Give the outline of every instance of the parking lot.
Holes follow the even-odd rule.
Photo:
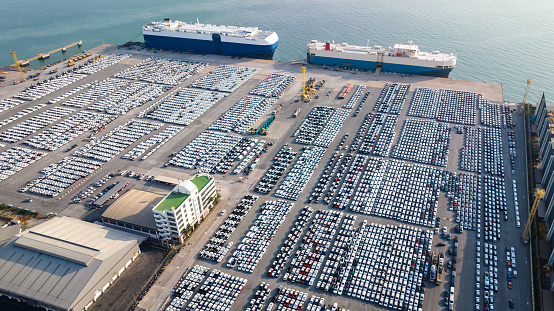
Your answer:
[[[319,99],[315,99],[309,104],[294,102],[300,88],[300,66],[279,62],[273,62],[200,55],[185,55],[170,53],[154,53],[146,51],[133,51],[133,55],[124,59],[90,75],[86,75],[75,82],[42,96],[38,100],[16,104],[6,103],[10,108],[0,113],[0,120],[6,120],[24,110],[61,96],[83,84],[92,83],[106,79],[151,57],[162,57],[182,59],[209,64],[190,78],[178,83],[176,87],[187,88],[194,81],[221,65],[229,65],[260,69],[259,71],[235,72],[234,75],[243,74],[244,81],[240,84],[231,83],[216,85],[206,77],[201,86],[208,89],[222,88],[225,92],[232,91],[225,97],[220,99],[195,118],[182,130],[176,133],[157,150],[145,159],[132,161],[122,158],[137,146],[129,157],[133,156],[137,152],[143,152],[145,146],[150,145],[149,139],[161,133],[167,126],[143,128],[141,134],[136,137],[128,137],[125,144],[116,146],[113,153],[89,152],[95,148],[89,140],[82,141],[92,135],[100,142],[107,141],[101,138],[112,131],[134,120],[139,120],[145,124],[154,124],[160,122],[171,122],[163,119],[169,117],[165,115],[157,120],[137,118],[138,114],[157,101],[175,90],[175,88],[165,89],[154,100],[145,104],[141,102],[124,103],[124,110],[115,110],[123,113],[110,122],[100,131],[93,135],[88,129],[81,134],[60,137],[73,137],[62,147],[48,152],[38,161],[31,163],[1,182],[0,194],[5,202],[33,209],[45,214],[49,212],[56,212],[61,215],[92,219],[102,211],[88,209],[82,204],[69,204],[72,197],[109,172],[118,170],[137,171],[144,173],[154,168],[166,170],[171,172],[191,175],[195,173],[196,169],[172,165],[165,166],[179,151],[205,131],[217,120],[238,103],[271,74],[277,73],[296,77],[279,97],[277,103],[267,108],[257,107],[254,116],[258,120],[245,120],[240,130],[228,129],[235,131],[230,135],[237,136],[237,142],[229,148],[239,145],[242,137],[255,138],[242,132],[250,127],[258,128],[271,115],[271,111],[281,104],[282,108],[275,115],[275,119],[271,125],[267,136],[257,138],[273,143],[273,147],[269,148],[268,152],[260,157],[261,161],[255,167],[242,181],[235,174],[214,174],[217,188],[222,194],[222,202],[200,227],[175,258],[173,262],[161,276],[139,306],[149,310],[158,310],[167,300],[173,288],[186,269],[198,264],[213,269],[217,269],[231,276],[243,278],[248,280],[241,293],[232,305],[232,310],[245,310],[262,282],[268,283],[273,297],[279,285],[323,298],[326,304],[338,303],[339,306],[351,310],[385,309],[376,302],[371,302],[371,294],[368,301],[362,298],[363,289],[371,289],[375,283],[367,284],[356,284],[362,291],[358,299],[358,288],[354,288],[350,295],[341,295],[318,288],[318,281],[324,273],[332,274],[324,271],[327,263],[335,252],[340,253],[342,246],[334,244],[349,233],[332,233],[327,250],[321,253],[319,267],[307,271],[300,268],[294,272],[292,279],[304,280],[300,282],[284,281],[284,274],[291,265],[291,259],[296,258],[305,262],[308,253],[296,256],[296,250],[302,247],[301,239],[307,235],[307,230],[302,231],[278,278],[267,276],[267,272],[272,268],[273,262],[288,237],[302,210],[307,205],[315,210],[309,221],[308,228],[319,210],[345,213],[338,225],[344,226],[346,215],[356,215],[351,231],[360,230],[363,223],[367,223],[366,228],[380,228],[388,225],[388,228],[409,227],[401,237],[417,236],[418,232],[433,231],[437,217],[441,217],[440,228],[446,226],[453,239],[449,241],[431,233],[432,242],[429,254],[444,251],[447,263],[453,259],[447,250],[453,248],[455,235],[459,238],[457,250],[455,290],[453,309],[458,310],[474,310],[476,302],[476,264],[482,265],[480,280],[480,310],[484,310],[485,270],[489,269],[485,262],[484,246],[486,233],[492,236],[492,229],[486,223],[493,222],[495,231],[500,230],[500,240],[492,241],[497,247],[498,264],[497,268],[498,292],[494,292],[494,305],[496,309],[507,309],[508,299],[514,299],[517,310],[525,310],[530,303],[530,271],[524,268],[529,266],[528,249],[521,245],[518,238],[523,228],[514,228],[516,217],[511,183],[515,179],[518,191],[518,201],[524,206],[523,202],[527,202],[526,193],[524,138],[521,127],[523,123],[520,115],[516,113],[512,116],[516,125],[514,129],[516,145],[515,174],[511,173],[508,143],[508,130],[499,123],[499,110],[482,99],[478,99],[485,117],[481,120],[481,113],[476,114],[478,126],[486,127],[491,133],[491,137],[497,134],[490,129],[498,127],[500,137],[504,145],[502,149],[497,145],[484,146],[483,154],[489,154],[488,158],[483,160],[483,176],[492,172],[500,172],[499,163],[504,162],[504,175],[507,220],[504,220],[504,210],[491,211],[490,216],[484,206],[474,215],[475,219],[479,218],[481,226],[488,226],[480,231],[468,229],[478,221],[472,221],[472,212],[477,208],[468,205],[467,209],[460,208],[453,210],[451,201],[456,198],[449,198],[446,191],[431,191],[434,196],[433,202],[421,207],[415,201],[414,205],[426,212],[428,222],[420,222],[419,215],[413,215],[413,221],[399,219],[394,213],[401,215],[405,201],[396,203],[396,211],[391,211],[385,216],[381,210],[374,212],[366,208],[368,197],[359,196],[360,189],[372,189],[380,189],[384,187],[391,187],[388,196],[380,195],[379,199],[395,199],[397,189],[388,184],[375,185],[376,179],[382,176],[371,176],[363,170],[357,172],[348,170],[353,165],[383,165],[387,168],[393,166],[399,170],[403,167],[422,167],[422,171],[443,169],[452,172],[462,172],[459,157],[460,150],[465,146],[464,139],[465,134],[457,134],[455,127],[459,124],[471,123],[471,114],[463,113],[459,114],[459,119],[449,121],[449,137],[437,135],[424,140],[414,137],[416,130],[412,129],[411,140],[406,140],[404,151],[397,152],[398,156],[392,158],[391,153],[395,152],[397,144],[402,139],[402,129],[406,128],[407,119],[419,120],[417,123],[438,122],[447,118],[452,109],[448,105],[442,110],[437,107],[435,117],[429,117],[430,111],[424,111],[426,119],[419,116],[407,116],[414,92],[419,87],[438,89],[454,89],[481,93],[492,102],[497,103],[502,101],[501,85],[496,84],[424,77],[402,77],[395,75],[374,76],[366,73],[335,72],[308,66],[307,77],[314,77],[317,81],[326,80],[324,87],[318,91]],[[261,258],[256,265],[243,264],[240,270],[238,265],[232,268],[227,264],[238,246],[252,228],[252,224],[261,215],[260,208],[267,201],[277,201],[281,199],[293,204],[288,214],[280,225],[264,252],[255,254]],[[79,179],[69,187],[63,189],[53,198],[46,196],[17,192],[23,187],[44,174],[38,172],[78,151],[84,153],[75,155],[81,159],[103,162],[92,174]],[[219,216],[219,212],[224,209],[230,212],[248,192],[259,196],[251,211],[244,216],[227,240],[234,243],[219,263],[211,260],[198,257],[200,251],[228,216]],[[320,124],[317,131],[324,130],[327,136],[323,136],[318,143],[324,151],[320,151],[312,146],[317,139],[318,135],[306,135],[310,150],[304,150],[305,144],[294,143],[293,135],[315,106],[330,107],[338,111],[346,106],[346,109],[353,109],[343,122],[342,115],[333,117],[333,113],[328,113],[325,117],[333,126],[326,126],[327,123]],[[96,113],[111,112],[106,109],[111,106],[95,105],[105,97],[100,97],[85,105],[63,106],[63,102],[88,91],[84,88],[76,91],[69,96],[53,104],[49,104],[25,115],[4,126],[7,130],[57,106],[74,109],[70,117],[90,107],[104,107],[102,111],[93,111]],[[340,163],[347,163],[344,169],[331,167],[327,174],[331,176],[339,176],[329,204],[320,199],[307,203],[337,149]],[[446,290],[450,290],[451,274],[450,268],[446,268],[442,284],[437,285],[428,281],[422,305],[422,310],[435,310],[446,307],[442,304]],[[272,165],[274,158],[286,143],[294,154],[291,164],[285,164],[285,172],[275,171],[262,188],[270,193],[257,192],[253,190]],[[358,95],[361,99],[364,93],[370,92],[364,103],[354,118],[354,111],[360,106],[356,105],[346,105],[356,88],[343,100],[336,99],[336,95],[346,83],[366,86]],[[516,248],[518,278],[512,279],[513,289],[507,287],[507,270],[505,260],[505,251],[507,246]],[[24,142],[68,117],[64,117],[14,142],[4,142],[7,146],[0,148],[0,153],[15,147],[29,148]],[[423,281],[423,264],[413,276],[411,285],[405,284],[406,292],[411,291],[421,293],[417,283]],[[433,145],[433,138],[443,140],[437,146],[441,147],[428,154],[418,155],[413,146]],[[13,96],[22,91],[23,85],[0,87],[0,99]],[[453,229],[458,223],[454,220],[463,211],[462,218],[467,216],[468,225],[461,235]],[[405,183],[418,184],[410,179],[412,175],[407,175],[402,179],[398,179],[399,187],[405,187],[407,197],[411,188]],[[391,96],[384,87],[386,83],[398,85],[391,86],[400,91],[400,96]],[[96,53],[108,54],[118,50],[114,47],[102,46]],[[365,120],[368,120],[367,129],[363,130],[364,135],[356,142],[356,136]],[[476,262],[477,254],[476,242],[479,233],[481,248],[480,262]],[[372,247],[387,249],[384,245],[358,246],[365,251],[373,252]],[[345,201],[344,208],[338,209],[332,206],[336,199]],[[527,216],[524,208],[520,208],[521,225],[525,223]],[[478,171],[465,164],[467,177]],[[352,188],[346,187],[343,180],[350,178],[355,182]],[[366,273],[365,267],[361,265],[351,271],[355,273]],[[404,96],[402,92],[406,92],[406,100],[402,106],[396,98]],[[70,153],[64,150],[73,144],[78,144]],[[382,171],[391,175],[385,179],[389,182],[395,171]],[[316,281],[311,282],[302,276],[304,272]],[[302,109],[298,117],[292,117],[298,107]],[[324,197],[332,183],[325,184]],[[32,197],[33,203],[25,203],[26,197]],[[465,181],[464,176],[460,182],[471,185],[471,181]],[[392,234],[387,228],[381,235]],[[372,258],[367,260],[369,266],[374,265]],[[228,114],[229,118],[235,122],[236,116]],[[375,104],[379,101],[378,111],[374,110]],[[303,171],[312,177],[301,176]],[[489,134],[483,132],[483,139],[487,138]],[[390,299],[391,295],[385,292],[384,296]],[[486,192],[481,188],[483,200]],[[315,254],[319,253],[315,249],[309,251]],[[419,305],[414,294],[414,304]],[[130,73],[125,77],[137,77]],[[331,91],[329,98],[323,95]],[[349,148],[360,145],[357,150]],[[95,69],[86,69],[87,74]],[[468,285],[464,280],[473,280]],[[460,199],[459,205],[466,204]],[[447,246],[437,246],[441,242]],[[431,205],[434,211],[429,214]],[[367,133],[374,133],[372,138]],[[422,276],[418,274],[421,267]],[[339,196],[342,190],[345,195]],[[378,100],[382,93],[383,99]],[[502,175],[494,174],[495,178]],[[410,84],[409,88],[402,86]],[[254,93],[264,93],[258,90]],[[375,135],[381,135],[374,140]],[[349,150],[353,156],[348,156]],[[137,187],[142,182],[138,180]],[[275,195],[280,190],[279,197]],[[452,196],[458,195],[453,191]],[[259,113],[260,108],[265,111]],[[418,294],[417,300],[422,297]],[[241,161],[236,161],[235,166]],[[337,131],[331,131],[331,127]],[[378,161],[370,159],[382,159]]]

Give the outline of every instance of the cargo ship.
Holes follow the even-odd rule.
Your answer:
[[[338,44],[329,42],[325,43],[313,40],[307,46],[307,59],[308,63],[333,67],[344,67],[356,69],[375,70],[377,73],[381,71],[393,72],[405,74],[413,74],[442,77],[447,77],[456,65],[457,56],[451,53],[440,53],[439,51],[427,52],[420,51],[418,47],[411,42],[407,44],[395,44],[394,47],[384,48],[381,46],[356,46],[345,43]]]
[[[260,30],[256,27],[217,26],[208,24],[201,24],[197,21],[195,24],[191,24],[175,20],[165,19],[161,22],[152,22],[143,27],[143,35],[146,47],[148,48],[189,52],[201,54],[214,54],[230,56],[269,59],[271,60],[278,45],[278,35],[274,32]]]

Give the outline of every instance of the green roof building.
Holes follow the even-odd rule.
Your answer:
[[[175,242],[183,243],[185,230],[189,225],[193,225],[200,222],[201,219],[207,215],[213,204],[211,198],[216,195],[214,179],[210,175],[204,174],[199,174],[189,180],[185,180],[176,185],[171,192],[153,207],[153,211],[159,237],[164,240],[171,240]]]

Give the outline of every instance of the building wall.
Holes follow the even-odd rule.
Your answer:
[[[103,263],[112,267],[109,272],[103,275],[95,284],[89,292],[85,294],[81,300],[75,303],[72,309],[76,311],[81,310],[85,310],[85,307],[92,301],[96,301],[98,298],[98,293],[104,293],[113,283],[112,279],[115,272],[118,278],[121,275],[120,270],[123,268],[125,271],[127,269],[126,265],[129,260],[133,261],[136,259],[135,254],[137,257],[140,253],[139,243],[137,243],[127,251],[124,255],[115,257],[116,262],[109,262],[107,261]],[[109,283],[108,287],[105,286]],[[121,258],[118,261],[117,258]]]

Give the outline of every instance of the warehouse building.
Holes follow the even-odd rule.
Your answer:
[[[140,253],[139,245],[145,238],[128,232],[67,217],[59,217],[47,221],[35,227],[16,235],[0,249],[0,294],[25,302],[30,305],[50,310],[85,310],[124,272]]]
[[[177,185],[173,189],[167,196],[152,208],[157,228],[158,234],[162,240],[170,240],[179,243],[183,243],[186,228],[200,222],[208,213],[213,204],[213,199],[216,195],[215,184],[214,180],[210,175],[204,174],[198,174],[190,180],[182,181]]]
[[[111,204],[101,216],[102,222],[112,226],[116,226],[135,231],[142,234],[146,234],[150,237],[155,239],[159,238],[152,208],[164,198],[164,194],[136,189],[131,189]]]

